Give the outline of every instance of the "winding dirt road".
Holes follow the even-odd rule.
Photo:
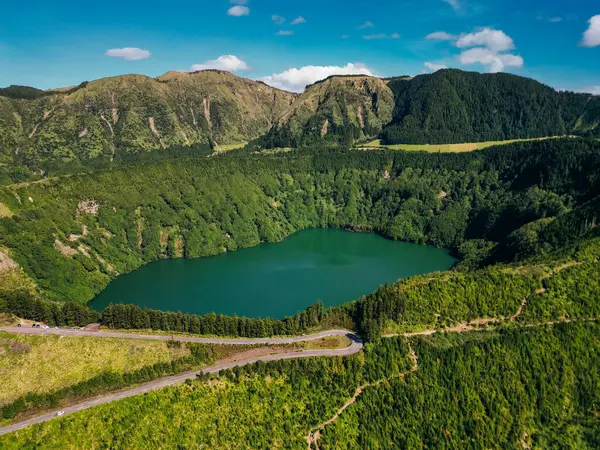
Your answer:
[[[117,392],[101,395],[61,409],[65,415],[103,404],[185,382],[185,380],[195,378],[198,373],[215,373],[221,370],[254,363],[261,361],[270,361],[311,357],[327,357],[352,355],[360,351],[363,346],[362,341],[354,334],[345,330],[330,330],[308,335],[285,338],[258,338],[254,339],[246,338],[235,339],[201,338],[181,336],[144,335],[126,333],[61,329],[55,330],[36,328],[14,327],[0,327],[0,331],[23,334],[77,336],[163,340],[173,340],[185,342],[193,342],[210,344],[249,345],[271,345],[297,343],[314,340],[329,336],[347,336],[351,341],[351,345],[345,348],[325,350],[305,350],[291,349],[287,352],[260,356],[205,367],[198,371],[190,371],[162,378]],[[0,435],[12,432],[53,419],[59,410],[56,410],[0,428]]]

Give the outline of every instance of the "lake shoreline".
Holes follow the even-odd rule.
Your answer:
[[[430,272],[450,269],[457,262],[450,250],[388,239],[380,234],[353,227],[352,230],[328,228],[310,228],[294,232],[279,242],[265,243],[212,256],[193,259],[161,259],[144,265],[134,271],[116,278],[87,305],[98,311],[112,303],[124,303],[165,311],[177,311],[201,315],[211,313],[252,317],[280,318],[294,314],[321,299],[327,306],[336,306],[356,299],[373,291],[383,284],[393,282],[399,279]]]

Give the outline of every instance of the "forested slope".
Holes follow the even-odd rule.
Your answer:
[[[388,152],[303,151],[270,156],[239,153],[221,157],[170,161],[65,178],[60,180],[1,189],[0,200],[14,215],[0,219],[0,242],[46,295],[53,300],[83,302],[89,300],[119,273],[126,273],[147,262],[164,257],[202,257],[281,239],[295,231],[309,227],[349,227],[361,230],[374,230],[393,238],[457,249],[468,240],[502,241],[508,234],[533,221],[569,215],[599,187],[593,168],[598,157],[598,143],[576,140],[516,144],[506,151],[506,160],[497,156],[501,150],[461,155],[432,155]],[[593,229],[593,219],[587,226],[565,232],[570,238]],[[567,164],[575,167],[568,173],[560,172]],[[464,248],[471,252],[479,243]],[[554,170],[544,163],[553,161]]]
[[[600,442],[597,412],[599,404],[600,362],[598,348],[599,324],[563,324],[547,328],[513,329],[500,332],[480,332],[417,338],[413,344],[419,359],[418,371],[365,391],[356,404],[350,407],[340,419],[325,429],[319,443],[322,449],[404,448],[408,449],[427,448],[455,449],[462,448],[566,448],[589,449],[597,448]]]
[[[430,75],[420,75],[410,80],[394,82],[395,104],[393,123],[386,127],[382,135],[387,144],[399,143],[432,144],[474,142],[580,134],[598,135],[598,125],[600,121],[600,97],[591,95],[557,91],[533,80],[508,74],[483,74],[453,70],[442,70]]]
[[[394,103],[393,93],[382,79],[366,76],[333,76],[307,87],[286,112],[279,119],[272,129],[257,141],[257,145],[267,148],[280,147],[305,147],[320,143],[325,143],[333,145],[343,144],[351,146],[354,140],[377,136],[387,124],[391,122]]]
[[[238,152],[224,156],[166,161],[0,189],[0,201],[9,213],[0,219],[0,241],[4,273],[0,290],[5,308],[39,319],[50,316],[55,323],[85,323],[96,318],[79,306],[93,298],[111,279],[158,258],[201,257],[280,240],[295,231],[310,227],[332,227],[379,232],[386,237],[452,248],[461,257],[460,270],[464,270],[546,254],[577,245],[578,240],[596,233],[599,144],[595,141],[567,139],[517,144],[468,154],[423,154],[404,152],[359,152],[315,149],[269,155]],[[154,318],[147,313],[129,312],[114,325],[129,328],[137,324],[170,323],[167,329],[252,335],[298,332],[320,322],[312,313],[285,323],[232,323],[224,318],[195,319],[182,317]],[[480,274],[458,276],[454,288],[464,285],[487,293],[486,283],[505,285],[508,298],[497,297],[495,304],[478,300],[464,311],[455,304],[438,319],[442,322],[471,318],[479,314],[504,315],[515,308],[523,295],[536,285],[525,278],[491,268]],[[365,333],[385,327],[385,317],[394,320],[402,312],[395,306],[349,314]],[[433,323],[429,310],[422,317],[403,320],[403,324],[418,327]],[[64,306],[36,304],[38,297],[68,303]]]

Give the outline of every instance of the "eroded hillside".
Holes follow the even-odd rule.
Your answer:
[[[156,79],[140,75],[127,75],[97,80],[66,91],[56,90],[50,93],[41,91],[32,93],[33,99],[0,97],[0,153],[3,161],[43,172],[51,162],[64,163],[75,160],[83,162],[103,156],[110,159],[118,152],[133,152],[144,150],[164,149],[175,146],[213,145],[243,142],[257,137],[269,130],[281,114],[290,106],[296,95],[269,87],[263,83],[241,78],[227,72],[215,71],[203,71],[195,73],[170,72]]]
[[[273,129],[259,141],[264,147],[292,147],[305,146],[321,141],[334,143],[345,142],[352,143],[353,140],[378,135],[386,124],[391,123],[394,104],[394,94],[383,79],[367,76],[333,76],[307,87],[280,119]]]

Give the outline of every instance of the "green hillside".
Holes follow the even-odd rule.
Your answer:
[[[0,182],[8,183],[30,178],[32,173],[40,176],[63,172],[76,172],[89,167],[105,167],[114,161],[131,159],[130,155],[145,151],[192,147],[201,148],[247,141],[265,133],[294,99],[296,95],[271,88],[262,83],[237,77],[227,72],[203,71],[196,73],[170,72],[155,79],[139,75],[125,75],[93,81],[69,90],[37,91],[32,88],[12,87],[0,91],[0,161],[5,167],[0,166]]]
[[[173,158],[177,156],[206,154],[213,148],[225,149],[247,142],[254,149],[308,147],[313,145],[344,146],[379,137],[384,144],[450,144],[573,135],[599,135],[600,99],[591,95],[560,92],[533,80],[506,74],[480,74],[455,70],[444,70],[428,75],[382,79],[368,76],[333,76],[309,86],[299,95],[272,88],[263,83],[238,77],[227,72],[208,70],[194,73],[170,72],[156,78],[137,75],[126,75],[86,82],[74,87],[44,91],[22,85],[0,89],[0,184],[9,184],[63,174],[118,167],[124,163]]]
[[[280,240],[295,231],[311,227],[332,227],[376,231],[390,238],[450,248],[472,258],[509,261],[556,248],[594,229],[599,191],[598,167],[599,142],[576,139],[553,140],[510,144],[477,152],[458,154],[427,154],[397,151],[365,152],[330,150],[307,150],[268,155],[234,151],[210,158],[179,159],[0,189],[0,200],[13,215],[0,219],[0,245],[49,299],[82,303],[94,297],[113,278],[159,258],[196,258]],[[477,253],[497,243],[492,253]]]
[[[600,98],[587,94],[559,92],[534,80],[507,74],[482,74],[457,70],[442,70],[430,75],[421,75],[409,80],[399,80],[390,85],[394,91],[395,97],[394,120],[385,129],[382,136],[386,144],[442,144],[520,139],[577,134],[597,133],[600,120]]]
[[[378,135],[386,124],[391,121],[394,102],[393,94],[384,80],[375,77],[359,76],[334,76],[309,86],[305,90],[285,113],[281,117],[270,132],[257,141],[261,147],[305,147],[319,142],[323,142],[336,145],[342,143],[351,145],[354,140]]]
[[[317,142],[352,145],[353,141],[380,136],[386,145],[401,144],[452,144],[575,135],[598,135],[600,116],[600,97],[584,94],[557,91],[534,80],[507,74],[482,74],[457,70],[441,70],[432,74],[384,79],[363,76],[347,77],[332,77],[308,87],[293,104],[291,108],[268,134],[257,141],[257,145],[268,148],[309,146]]]

